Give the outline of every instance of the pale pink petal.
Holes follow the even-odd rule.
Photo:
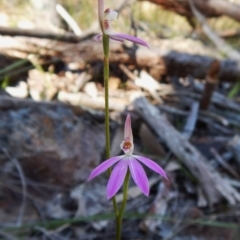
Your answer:
[[[133,179],[136,184],[145,195],[148,196],[149,194],[149,188],[148,179],[144,170],[140,163],[132,156],[128,157],[132,159],[129,160],[129,170],[130,168],[131,175]]]
[[[124,39],[119,37],[113,36],[115,35],[109,35],[109,38],[116,41],[123,42],[124,42]]]
[[[119,37],[132,42],[145,46],[149,48],[148,44],[144,41],[136,37],[126,34],[119,33],[115,33],[114,35],[115,37]]]
[[[95,36],[94,35],[93,39],[98,42],[100,42],[102,39],[102,34],[99,34]]]
[[[108,182],[107,189],[107,198],[109,199],[113,197],[118,191],[122,185],[126,175],[128,168],[129,160],[124,157],[114,168],[111,174],[110,178]]]
[[[158,164],[151,160],[147,158],[140,156],[133,155],[133,157],[144,164],[149,168],[154,171],[158,173],[162,176],[166,178],[167,179],[168,179],[165,172]]]
[[[133,142],[133,138],[131,124],[131,119],[130,114],[128,114],[125,122],[124,135],[124,139],[129,138],[130,141]]]
[[[104,161],[103,163],[102,163],[93,170],[88,179],[88,181],[92,179],[100,174],[116,163],[123,158],[124,158],[125,155],[121,155],[123,156],[117,156]]]
[[[98,0],[98,9],[99,23],[103,34],[104,30],[104,23],[103,25],[104,19],[104,0]]]

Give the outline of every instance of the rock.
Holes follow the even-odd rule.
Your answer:
[[[72,107],[58,103],[45,103],[41,102],[37,103],[29,100],[24,100],[18,105],[19,100],[12,100],[14,103],[8,102],[7,108],[3,108],[0,103],[0,162],[3,167],[9,160],[4,151],[16,159],[20,164],[23,170],[24,175],[29,179],[36,182],[56,184],[62,187],[73,186],[77,183],[87,179],[92,169],[100,163],[101,157],[105,147],[104,124],[102,120],[95,120],[94,116],[82,110],[75,114]]]

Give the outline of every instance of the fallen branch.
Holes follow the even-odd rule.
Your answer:
[[[104,109],[104,97],[101,97],[93,98],[86,94],[81,92],[75,93],[70,93],[62,91],[60,91],[58,95],[58,100],[77,106],[79,106],[96,109]],[[121,101],[120,99],[113,99],[112,97],[110,103],[109,108],[110,110],[121,111],[123,111],[125,108],[127,104],[125,101]]]
[[[58,107],[69,107],[74,113],[78,115],[83,113],[84,111],[83,109],[78,106],[75,106],[69,105],[65,103],[49,101],[42,101],[40,102],[34,101],[30,99],[23,99],[15,98],[7,96],[0,96],[0,109],[3,110],[7,110],[11,109],[12,110],[22,108],[34,108],[39,107],[39,105],[43,106],[46,109],[50,109],[52,110],[57,108]]]
[[[58,13],[66,22],[71,29],[72,29],[76,36],[81,36],[82,32],[82,31],[76,22],[63,6],[61,4],[57,4],[56,7],[56,9]]]
[[[155,74],[154,79],[160,79],[162,75],[185,77],[191,76],[194,78],[205,80],[210,66],[217,59],[210,57],[201,55],[184,53],[165,48],[153,48],[149,49],[141,47],[139,48],[127,47],[121,43],[111,42],[110,47],[110,64],[119,64],[119,62],[126,65],[130,65],[134,64],[141,68],[149,69],[149,72],[154,72]],[[42,60],[48,51],[48,59],[51,54],[54,59],[56,59],[56,55],[64,61],[67,62],[75,62],[83,64],[90,63],[94,64],[97,61],[102,61],[102,44],[91,40],[84,41],[77,44],[64,43],[48,44],[44,43],[44,48],[39,41],[34,42],[34,44],[26,39],[22,41],[15,39],[11,42],[9,38],[4,37],[0,38],[1,42],[0,51],[11,56],[21,56],[21,58],[27,58],[28,54],[32,54],[33,52],[37,52]],[[237,61],[231,60],[224,60],[219,61],[220,65],[219,80],[221,82],[234,82],[238,80],[240,75],[240,65]]]
[[[234,49],[229,45],[214,32],[207,23],[205,18],[203,14],[197,10],[197,9],[194,4],[194,1],[192,0],[188,0],[192,11],[194,15],[198,21],[201,25],[204,32],[207,36],[216,46],[220,52],[221,52],[230,58],[239,62],[240,60],[240,53]]]
[[[194,0],[194,3],[197,9],[201,12],[207,17],[217,17],[223,15],[225,15],[237,21],[240,21],[240,5],[229,1],[223,0]],[[156,4],[160,5],[164,8],[168,10],[173,11],[181,15],[188,17],[192,17],[192,13],[189,5],[188,0],[147,0],[149,1]]]
[[[49,39],[59,41],[67,42],[72,43],[76,43],[89,39],[90,39],[96,34],[93,32],[88,32],[84,33],[79,36],[77,36],[74,34],[67,33],[61,34],[57,34],[46,32],[42,32],[35,30],[27,30],[23,29],[13,28],[0,27],[0,35],[7,36],[20,36],[37,38],[44,39]]]
[[[240,201],[240,194],[228,183],[224,181],[220,174],[207,163],[207,159],[191,144],[170,124],[164,115],[160,114],[159,110],[148,102],[145,98],[140,98],[134,101],[134,108],[144,120],[149,127],[155,132],[157,136],[165,142],[167,146],[183,164],[187,166],[188,168],[198,181],[208,201],[209,205],[212,205],[220,201],[223,196],[230,204],[235,204]]]

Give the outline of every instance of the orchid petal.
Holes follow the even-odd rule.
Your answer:
[[[129,141],[132,142],[133,142],[133,138],[131,124],[131,119],[130,114],[128,114],[125,122],[124,135],[124,139],[129,138]]]
[[[103,24],[104,20],[104,0],[98,0],[98,10],[99,22],[102,32],[103,34],[104,32],[104,22]]]
[[[147,158],[140,156],[133,155],[133,157],[147,166],[147,167],[156,172],[165,178],[168,179],[165,172],[158,164],[151,160]]]
[[[149,48],[148,44],[144,41],[136,37],[126,34],[119,33],[115,33],[114,35],[115,37],[119,37],[132,42],[145,46]]]
[[[103,163],[102,163],[93,170],[88,179],[88,181],[92,179],[100,174],[106,170],[114,164],[118,162],[120,160],[126,156],[124,155],[120,156],[117,156],[104,161]]]
[[[123,158],[116,166],[115,166],[111,174],[110,178],[108,182],[107,189],[107,198],[109,199],[113,197],[118,191],[122,185],[126,175],[128,168],[129,163],[128,159]]]
[[[113,36],[115,35],[109,35],[109,38],[116,41],[123,42],[124,42],[124,39],[119,37]]]
[[[149,194],[149,188],[148,179],[144,170],[142,166],[136,159],[131,156],[128,158],[131,158],[129,162],[129,167],[131,174],[131,175],[133,179],[136,184],[145,195],[148,196]]]
[[[99,34],[95,36],[94,35],[93,39],[98,42],[100,42],[102,38],[102,34]]]

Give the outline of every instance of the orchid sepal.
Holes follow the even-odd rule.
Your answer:
[[[111,22],[117,19],[118,13],[115,11],[108,8],[104,11],[104,0],[98,0],[98,9],[99,23],[101,28],[102,34],[102,35],[98,34],[98,35],[94,37],[94,40],[100,41],[101,40],[101,36],[104,35],[104,34],[108,35],[110,39],[121,42],[124,42],[124,40],[127,40],[132,42],[149,48],[148,44],[144,41],[139,38],[126,34],[120,33],[116,33],[112,31],[111,26]]]

